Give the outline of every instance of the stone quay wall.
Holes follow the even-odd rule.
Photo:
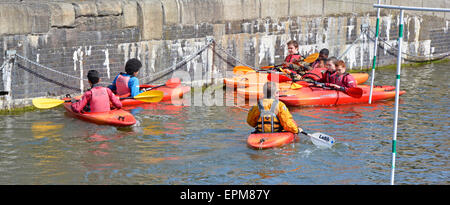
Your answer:
[[[1,69],[0,90],[9,91],[8,95],[0,96],[0,109],[9,109],[31,105],[31,98],[50,96],[61,96],[68,93],[79,93],[90,85],[85,80],[88,69],[96,69],[102,73],[102,83],[110,83],[117,74],[124,71],[124,63],[131,58],[138,58],[144,64],[138,76],[142,83],[162,83],[169,78],[175,69],[189,74],[194,86],[219,81],[236,65],[247,65],[255,68],[266,65],[282,63],[287,53],[286,42],[292,39],[299,41],[301,54],[307,55],[327,47],[330,51],[330,56],[336,56],[345,60],[349,69],[356,70],[371,67],[374,47],[373,39],[376,22],[376,9],[372,7],[378,0],[154,0],[0,0],[0,61]],[[449,52],[450,44],[448,25],[450,14],[435,12],[414,12],[406,11],[405,16],[404,47],[406,60],[410,56],[431,56]],[[398,32],[399,12],[394,10],[381,9],[380,36],[384,49],[379,49],[377,60],[378,66],[395,64]],[[381,4],[442,8],[450,8],[450,0],[382,0]],[[367,25],[371,32],[362,32],[361,28]]]

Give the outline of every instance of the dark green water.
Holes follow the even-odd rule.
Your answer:
[[[247,113],[240,109],[224,106],[203,107],[199,106],[150,105],[132,110],[139,123],[131,128],[121,129],[88,123],[68,117],[62,107],[10,115],[0,115],[0,184],[228,184],[390,184],[390,178],[394,100],[377,103],[328,107],[290,108],[292,114],[299,125],[308,132],[322,132],[334,137],[338,143],[331,149],[318,149],[304,136],[299,142],[280,148],[264,150],[254,150],[247,147],[246,138],[252,130],[245,122]],[[432,64],[417,68],[402,68],[401,89],[408,92],[401,97],[397,144],[396,184],[449,184],[449,126],[448,69],[450,63]],[[395,85],[395,70],[377,71],[376,85]]]

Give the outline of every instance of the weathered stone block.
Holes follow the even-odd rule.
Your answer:
[[[226,21],[231,21],[246,20],[255,19],[259,18],[260,12],[260,5],[259,0],[226,0],[224,1],[223,2],[223,20]]]
[[[75,2],[77,3],[73,3],[75,10],[75,17],[86,16],[98,16],[97,7],[95,3],[96,2]]]
[[[97,10],[97,14],[100,16],[114,15],[118,15],[122,14],[122,5],[121,1],[117,0],[97,0],[96,3]]]
[[[163,13],[161,3],[159,0],[139,0],[138,3],[138,16],[139,26],[142,32],[141,35],[142,40],[160,39],[162,38],[163,20]]]
[[[138,25],[138,20],[137,3],[134,1],[127,1],[123,3],[122,12],[123,10],[123,24],[124,28],[135,27],[139,26]]]
[[[74,27],[75,19],[75,10],[72,4],[66,3],[50,3],[49,6],[50,6],[51,16],[51,26],[56,27]]]
[[[323,9],[323,1],[313,0],[290,0],[289,11],[289,16],[315,16],[322,15]]]
[[[164,23],[165,25],[176,24],[180,23],[180,15],[181,11],[180,10],[180,6],[177,0],[161,0],[164,12]]]
[[[260,10],[261,10],[260,17],[263,18],[269,17],[272,18],[276,18],[285,17],[289,16],[289,11],[288,13],[289,7],[289,0],[279,0],[275,1],[271,0],[260,0],[261,7]]]

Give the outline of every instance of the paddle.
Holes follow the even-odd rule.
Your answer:
[[[127,99],[134,99],[145,102],[158,102],[162,100],[164,93],[161,91],[148,91],[141,93],[133,98],[134,97],[130,97],[120,98],[120,100]],[[46,109],[55,107],[60,105],[66,102],[71,102],[71,100],[64,100],[48,98],[36,98],[32,100],[33,105],[38,108],[41,109]]]
[[[308,63],[312,63],[317,60],[318,56],[319,58],[319,53],[314,53],[308,56],[308,57],[303,60],[303,61]]]
[[[363,92],[362,88],[356,87],[350,88],[344,89],[346,88],[341,87],[341,89],[334,88],[334,87],[325,86],[325,84],[323,83],[314,82],[315,85],[319,85],[319,87],[321,87],[334,90],[338,90],[344,92],[348,95],[355,98],[361,98],[363,94]]]
[[[234,66],[233,73],[236,74],[238,73],[245,74],[248,72],[267,71],[265,70],[255,70],[249,67],[245,66],[236,66],[235,68]],[[311,63],[315,61],[319,56],[319,53],[314,53],[303,59],[304,62]],[[265,66],[259,67],[262,69],[266,69],[279,67],[283,65],[284,64],[278,64],[280,65]]]
[[[281,64],[277,65],[265,66],[259,67],[262,69],[266,69],[279,67],[283,65],[284,64]]]
[[[309,136],[313,144],[320,147],[324,147],[331,148],[335,143],[335,142],[334,138],[325,134],[321,133],[316,133],[310,134],[303,131],[301,133],[305,135]]]
[[[180,79],[178,78],[172,78],[168,80],[167,80],[165,84],[159,85],[154,87],[142,89],[145,91],[148,91],[164,86],[171,88],[175,88],[179,86],[181,83]]]
[[[293,80],[289,77],[284,75],[281,75],[273,73],[269,73],[267,77],[268,81],[276,82],[280,83],[281,82],[293,81],[296,85],[291,85],[291,89],[293,87],[296,89],[302,88],[299,86],[309,86],[309,83],[305,81],[300,80],[298,81]]]

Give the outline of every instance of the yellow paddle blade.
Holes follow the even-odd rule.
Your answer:
[[[303,87],[303,86],[296,83],[292,83],[291,85],[291,89],[299,89]]]
[[[234,66],[233,73],[236,74],[246,74],[248,72],[256,72],[256,71],[249,67],[245,66],[236,66],[235,68]]]
[[[145,102],[160,102],[164,96],[164,92],[163,91],[155,90],[151,90],[142,93],[134,97],[134,99]]]
[[[266,69],[273,68],[276,66],[271,65],[273,66],[263,66],[259,68],[261,69]]]
[[[308,56],[308,57],[304,59],[304,62],[311,63],[312,63],[319,57],[319,53],[314,53]]]
[[[64,103],[65,101],[63,100],[47,98],[36,98],[32,100],[32,104],[36,107],[40,109],[46,109],[55,107]]]

